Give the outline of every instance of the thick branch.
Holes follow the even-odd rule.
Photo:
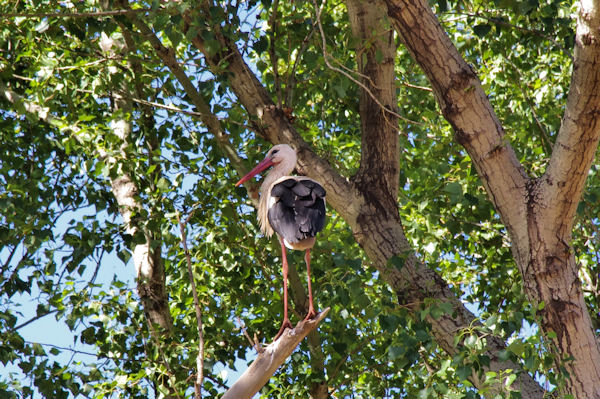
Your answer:
[[[259,354],[249,367],[223,396],[222,399],[249,399],[264,386],[276,371],[292,353],[301,341],[312,331],[316,329],[318,325],[326,316],[331,308],[326,308],[313,319],[301,322],[292,330],[286,330],[279,339],[268,346]]]
[[[214,54],[206,50],[202,37],[198,35],[192,38],[193,45],[203,52],[207,61],[214,73],[227,73],[229,83],[241,103],[248,113],[256,121],[258,134],[273,144],[286,143],[291,145],[297,150],[299,158],[297,168],[304,174],[323,182],[331,182],[332,186],[327,191],[328,201],[333,201],[341,207],[349,208],[353,206],[351,199],[347,195],[348,190],[353,190],[352,186],[348,180],[338,174],[328,163],[313,152],[309,144],[304,141],[281,109],[276,106],[267,91],[247,65],[236,46],[224,37],[215,31],[222,47],[220,53]],[[184,18],[189,28],[193,21],[189,14],[184,14]],[[225,71],[221,66],[221,61],[226,62]],[[343,191],[338,189],[343,187]]]
[[[246,171],[243,163],[231,145],[227,135],[223,130],[220,122],[210,109],[177,61],[173,50],[165,47],[151,29],[136,17],[132,17],[132,21],[136,26],[150,42],[159,56],[170,69],[184,88],[188,96],[199,111],[201,120],[216,137],[220,147],[232,162],[240,175],[244,175]],[[323,359],[323,355],[319,337],[315,330],[309,334],[309,345],[313,354],[312,359],[318,361]],[[301,289],[296,290],[298,294],[293,296],[297,308],[304,308],[304,304],[307,303],[307,298],[300,284],[293,284],[299,280],[291,281],[292,288],[296,286]],[[317,385],[312,389],[317,395],[321,393],[321,384]],[[249,191],[253,193],[253,188],[249,181],[246,185]],[[257,196],[255,191],[251,198],[256,205]],[[297,278],[297,272],[294,266],[291,266],[290,271],[294,272]],[[322,363],[318,369],[323,370]]]
[[[166,293],[160,275],[162,271],[158,271],[156,284],[145,283],[138,286],[140,296],[144,302],[144,309],[150,318],[151,322],[158,324],[168,332],[172,327],[172,322],[166,300]],[[124,173],[111,180],[112,191],[120,207],[120,211],[129,234],[135,234],[138,229],[131,224],[131,212],[142,208],[136,199],[137,189],[130,177]],[[27,113],[59,129],[72,132],[75,138],[80,130],[77,126],[67,124],[63,121],[49,113],[47,109],[34,102],[28,100],[4,85],[0,84],[0,94],[10,102],[14,104],[17,109],[21,108]],[[137,274],[141,282],[147,276],[153,276],[158,261],[161,265],[160,269],[162,270],[162,262],[160,250],[150,251],[150,240],[145,243],[136,245],[132,258]],[[120,137],[129,133],[123,131],[127,128],[121,124],[114,124]],[[107,155],[102,149],[98,149],[98,157],[107,159]],[[116,162],[109,159],[108,162]]]
[[[526,231],[522,228],[526,210],[525,205],[514,206],[513,198],[526,198],[526,184],[528,178],[506,138],[504,131],[488,100],[474,71],[463,59],[442,28],[426,1],[420,0],[385,0],[393,26],[400,35],[402,41],[429,79],[442,112],[454,129],[456,140],[465,147],[471,158],[491,199],[511,235],[519,239],[527,240]]]
[[[134,221],[132,216],[144,209],[139,197],[139,189],[129,173],[121,172],[120,176],[111,179],[112,191],[119,205],[119,210],[127,227],[128,233],[132,235],[143,234],[145,241],[135,246],[132,258],[137,272],[137,278],[138,292],[142,301],[144,310],[150,322],[157,324],[167,333],[173,330],[173,321],[169,310],[164,267],[162,256],[161,246],[152,245],[156,240],[156,233],[150,230],[139,220]],[[127,149],[131,142],[132,122],[123,116],[112,120],[111,125],[114,133],[120,140],[121,159],[108,156],[107,161],[113,164],[132,161]],[[133,102],[128,99],[135,90],[123,82],[119,88],[126,96],[113,95],[113,107],[115,111],[121,110],[123,115],[130,113],[133,107]],[[125,48],[131,53],[135,52],[134,43],[127,34],[118,46],[111,46],[103,49],[113,57],[120,47]],[[146,113],[141,125],[149,132],[154,129],[154,119]],[[141,72],[141,67],[136,59],[130,59],[129,63],[134,75],[134,80],[139,78],[137,74]],[[151,219],[155,217],[155,209],[149,208],[148,212]],[[152,146],[157,144],[148,139],[148,145],[152,152]],[[154,173],[160,174],[160,168],[156,168]],[[142,94],[140,87],[137,96]],[[147,137],[153,137],[148,132]],[[123,171],[127,168],[118,168]]]
[[[553,218],[558,224],[550,224],[549,228],[555,230],[558,235],[568,242],[570,238],[574,217],[600,137],[600,4],[596,1],[582,1],[579,5],[574,55],[573,73],[565,111],[562,122],[548,167],[543,179],[542,195],[548,199],[548,207],[551,212],[561,217]]]
[[[397,207],[399,160],[398,118],[387,110],[397,111],[398,100],[396,93],[394,63],[396,55],[396,48],[393,36],[393,29],[389,26],[385,17],[384,4],[379,0],[362,1],[358,0],[347,0],[347,6],[351,28],[357,44],[356,57],[363,84],[369,89],[370,93],[361,87],[359,105],[361,120],[361,164],[355,181],[358,186],[371,193],[388,207]]]
[[[560,354],[556,364],[564,368],[569,376],[562,388],[563,393],[568,393],[578,398],[600,398],[600,348],[583,295],[579,274],[579,268],[570,245],[572,231],[576,209],[597,147],[600,134],[600,124],[598,118],[600,112],[600,3],[582,0],[579,11],[574,56],[573,74],[565,112],[561,126],[546,173],[538,180],[531,184],[528,202],[527,229],[529,236],[528,258],[519,265],[524,278],[524,286],[532,302],[544,303],[541,325],[544,331],[553,333],[550,339]]]
[[[196,108],[202,122],[215,137],[220,148],[227,156],[234,166],[237,172],[241,175],[245,174],[246,168],[243,162],[231,144],[228,136],[223,128],[219,119],[212,112],[209,105],[205,101],[175,57],[175,51],[163,45],[160,40],[148,25],[135,15],[130,15],[128,19],[139,29],[142,34],[150,43],[159,57],[170,70],[182,86],[187,95]],[[250,189],[250,183],[244,184]]]
[[[541,327],[555,347],[559,354],[556,358],[557,369],[564,368],[569,376],[563,388],[564,392],[580,398],[600,397],[600,367],[600,352],[578,280],[578,269],[569,244],[574,215],[598,141],[598,116],[600,109],[600,96],[598,90],[600,79],[600,52],[598,37],[600,22],[597,2],[583,2],[580,10],[576,42],[574,72],[567,108],[546,174],[539,180],[528,179],[504,137],[504,133],[474,73],[461,57],[444,32],[425,1],[386,0],[389,14],[404,43],[427,75],[443,113],[454,129],[457,141],[465,147],[476,167],[492,201],[500,213],[512,239],[515,257],[523,278],[525,291],[532,302],[546,305],[541,309]]]

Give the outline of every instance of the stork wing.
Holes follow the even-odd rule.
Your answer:
[[[313,180],[301,178],[289,178],[274,185],[271,190],[270,195],[278,199],[268,211],[269,223],[274,230],[288,242],[294,243],[313,236],[323,229],[325,222],[325,190],[320,184]]]

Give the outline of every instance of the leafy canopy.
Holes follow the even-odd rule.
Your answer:
[[[278,242],[261,237],[246,190],[232,187],[238,177],[216,136],[196,118],[192,104],[181,86],[125,15],[97,14],[102,1],[0,1],[0,90],[14,92],[29,103],[1,98],[0,235],[1,240],[0,325],[0,362],[14,371],[0,375],[0,394],[12,397],[92,397],[146,397],[165,381],[188,397],[198,347],[191,291],[177,228],[176,213],[192,215],[187,226],[194,270],[204,317],[205,357],[204,391],[214,396],[232,382],[222,378],[223,365],[234,369],[253,353],[240,327],[266,341],[276,333],[282,309]],[[476,309],[485,330],[503,337],[510,343],[501,356],[512,359],[553,386],[560,384],[559,372],[550,369],[552,355],[535,327],[527,335],[518,335],[523,326],[535,325],[538,306],[526,302],[505,232],[469,160],[439,112],[424,76],[401,46],[396,62],[401,151],[400,213],[408,235],[420,258],[440,273],[455,291]],[[425,315],[436,317],[453,310],[442,303],[424,303],[417,315],[397,306],[397,299],[369,265],[345,222],[329,208],[328,223],[312,255],[317,308],[332,307],[329,319],[320,328],[321,360],[305,342],[261,393],[266,397],[307,397],[310,384],[324,380],[337,397],[372,397],[469,398],[477,396],[466,378],[489,360],[482,354],[486,343],[471,331],[456,331],[455,341],[466,344],[461,354],[450,358],[430,336]],[[186,29],[182,13],[194,8],[194,2],[133,2],[128,4],[174,53],[193,83],[221,121],[236,152],[248,158],[247,167],[260,159],[269,145],[255,136],[252,121],[230,90],[227,76],[209,71],[204,58],[189,41],[200,33],[211,51],[219,51],[210,26],[218,25],[241,49],[245,58],[278,105],[292,109],[295,125],[309,143],[344,176],[352,176],[360,162],[360,121],[357,84],[326,66],[312,2],[253,1],[217,3],[210,8],[210,18]],[[441,1],[432,4],[455,45],[477,71],[518,155],[533,176],[541,174],[558,129],[568,82],[573,33],[572,4],[562,1]],[[153,342],[134,284],[115,269],[130,269],[133,247],[145,238],[128,234],[111,191],[111,181],[125,173],[133,177],[142,206],[133,218],[154,233],[152,244],[162,249],[174,332],[158,346]],[[591,315],[598,315],[598,202],[600,182],[596,166],[592,167],[573,236]],[[326,2],[321,13],[327,51],[341,69],[357,70],[357,57],[344,3]],[[68,348],[54,346],[44,335],[25,335],[24,324],[43,316],[68,327],[75,349],[94,353],[91,357]],[[123,118],[132,124],[131,136],[126,144],[114,132],[114,123]],[[515,380],[510,373],[486,376],[489,382]],[[114,110],[113,104],[120,97],[132,103],[131,109]],[[303,259],[300,253],[289,256],[303,277]]]

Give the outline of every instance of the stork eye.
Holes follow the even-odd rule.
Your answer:
[[[275,150],[273,150],[271,154],[274,155],[280,150],[277,149]]]

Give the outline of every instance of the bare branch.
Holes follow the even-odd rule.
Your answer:
[[[246,338],[250,344],[257,352],[258,353],[262,353],[265,349],[261,348],[257,341],[256,334],[255,335],[255,339],[253,340],[249,335],[247,331],[247,328],[242,320],[238,317],[236,318],[240,326],[240,328],[243,334]]]
[[[177,213],[177,219],[181,234],[181,240],[185,255],[190,283],[192,291],[195,310],[197,323],[199,347],[199,352],[196,361],[197,372],[196,376],[196,380],[194,384],[196,398],[199,399],[202,397],[202,391],[204,363],[204,341],[202,317],[202,312],[196,288],[192,266],[191,258],[187,244],[186,226],[180,219],[179,213]],[[191,213],[186,219],[185,224],[190,219]]]
[[[315,0],[312,1],[316,11],[316,15],[315,17],[322,41],[323,58],[328,68],[345,76],[364,90],[382,110],[383,112],[388,113],[408,123],[423,126],[423,123],[411,120],[384,106],[366,85],[355,78],[351,74],[340,68],[333,66],[330,62],[330,58],[334,59],[327,50],[326,38],[324,32],[321,22],[321,15],[325,0],[324,0],[320,8],[317,4]]]
[[[557,214],[565,216],[566,223],[556,227],[563,238],[570,239],[576,209],[592,162],[600,139],[600,43],[600,7],[598,2],[580,2],[576,33],[573,70],[572,79],[562,123],[557,136],[550,161],[544,179],[544,190]],[[574,200],[565,201],[566,197]]]
[[[275,0],[271,6],[272,12],[269,18],[268,22],[271,29],[271,37],[269,45],[269,54],[273,70],[274,80],[274,84],[277,95],[277,103],[279,107],[282,107],[282,103],[283,99],[282,93],[281,82],[278,65],[278,58],[275,51],[275,46],[277,38],[278,24],[279,26],[278,16],[278,12],[279,0]]]
[[[331,308],[326,308],[313,319],[302,321],[293,329],[288,329],[280,336],[278,340],[272,343],[263,350],[252,363],[249,367],[223,396],[222,399],[249,399],[264,386],[276,371],[292,353],[301,341],[312,331],[316,329],[318,325],[326,316]]]
[[[28,325],[33,322],[38,320],[48,315],[58,312],[58,309],[54,309],[56,310],[49,311],[45,313],[35,316],[28,320],[16,326],[11,329],[12,331],[16,331]]]
[[[98,356],[98,354],[85,351],[83,351],[68,347],[64,347],[52,344],[37,342],[25,341],[26,343],[33,344],[38,344],[42,346],[47,346],[53,348],[59,349],[60,350],[72,352],[74,354],[81,354],[96,357]]]
[[[49,18],[53,17],[68,18],[77,18],[100,17],[112,17],[116,16],[149,12],[153,10],[148,8],[144,8],[142,9],[107,10],[106,11],[84,12],[51,12],[29,13],[8,13],[0,14],[0,19],[25,18]]]
[[[464,60],[442,27],[426,1],[385,0],[388,8],[388,14],[403,43],[421,67],[430,82],[437,101],[444,116],[453,127],[456,141],[465,147],[480,175],[486,177],[482,181],[509,232],[517,239],[525,238],[526,231],[519,229],[525,219],[526,206],[512,206],[512,199],[526,197],[526,184],[528,177],[506,137],[504,130],[488,99],[475,72]]]

